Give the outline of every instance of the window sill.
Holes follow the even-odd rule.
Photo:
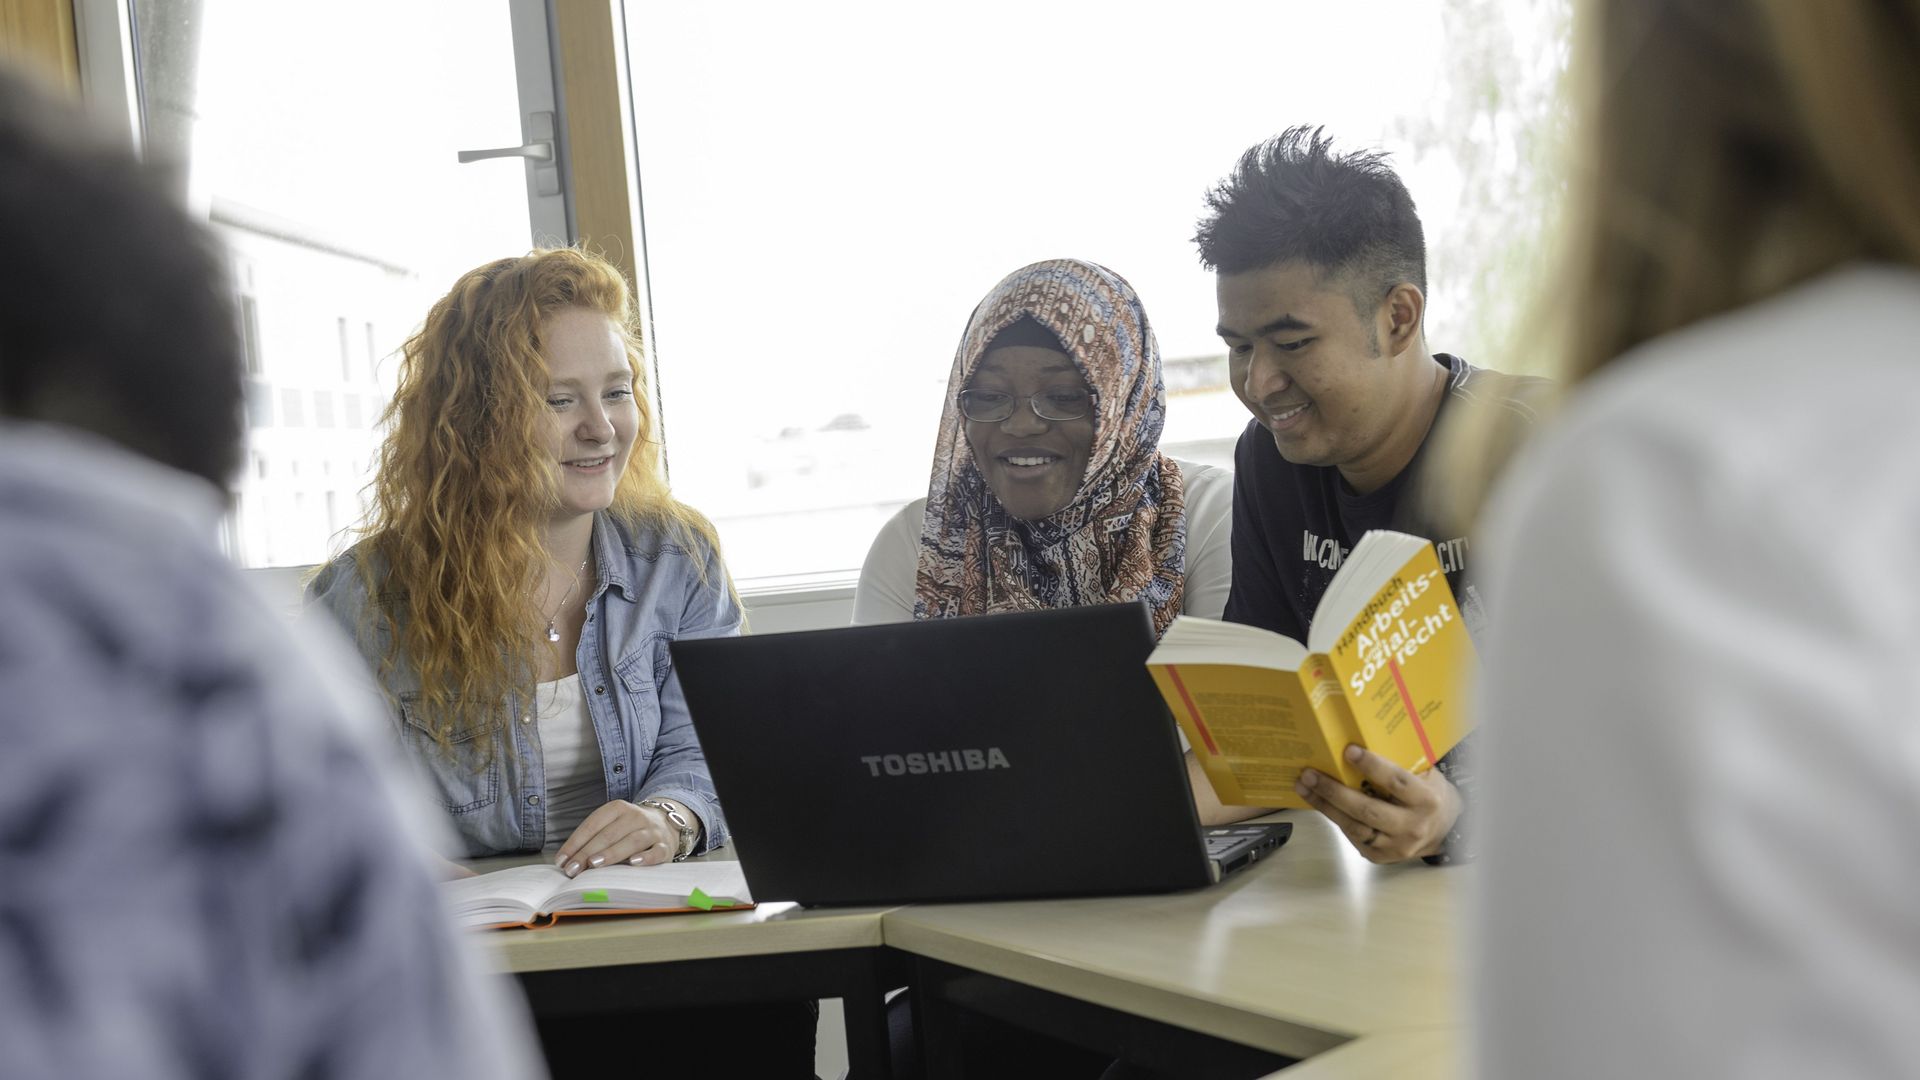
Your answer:
[[[807,574],[757,577],[735,583],[741,597],[757,606],[771,606],[839,599],[851,602],[858,582],[858,571],[841,570]]]
[[[857,574],[845,571],[752,579],[737,585],[747,617],[750,632],[759,634],[844,627],[851,624]]]

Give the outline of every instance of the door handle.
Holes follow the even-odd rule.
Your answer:
[[[530,141],[520,146],[457,151],[459,163],[469,163],[480,160],[502,158],[524,158],[544,162],[554,161],[554,113],[540,111],[529,114],[527,128]]]
[[[527,134],[530,141],[520,146],[457,151],[457,159],[461,163],[500,158],[520,158],[545,163],[534,168],[535,192],[544,198],[561,194],[560,178],[556,159],[554,137],[555,130],[554,113],[547,111],[536,111],[528,115]]]
[[[551,141],[542,141],[520,146],[459,151],[457,155],[459,163],[467,163],[488,159],[518,157],[550,162],[553,157],[553,146]]]

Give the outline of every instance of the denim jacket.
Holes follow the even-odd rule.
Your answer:
[[[714,553],[689,551],[650,528],[634,529],[603,511],[594,517],[592,547],[598,585],[590,600],[575,661],[600,749],[607,801],[673,798],[696,812],[704,825],[701,852],[726,843],[725,822],[667,648],[674,639],[738,635],[742,616]],[[402,655],[383,673],[381,659],[395,648],[383,611],[400,603],[398,595],[378,595],[379,613],[371,609],[358,561],[372,555],[360,544],[324,567],[307,587],[309,612],[317,605],[329,610],[356,644],[384,692],[402,747],[435,792],[472,856],[541,849],[547,833],[543,755],[529,702],[516,692],[505,702],[501,715],[519,720],[500,724],[495,739],[456,736],[451,755],[433,740],[428,719],[415,713],[421,685],[412,664]]]

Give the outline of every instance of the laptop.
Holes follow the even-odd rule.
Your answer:
[[[753,896],[815,905],[876,904],[1149,893],[1203,887],[1277,849],[1291,833],[1291,824],[1199,827],[1176,727],[1143,664],[1156,643],[1148,610],[1143,602],[732,638],[674,641],[671,653]]]

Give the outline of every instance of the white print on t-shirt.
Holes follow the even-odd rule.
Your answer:
[[[1342,546],[1334,539],[1328,538],[1324,540],[1307,530],[1303,530],[1303,560],[1314,563],[1324,569],[1337,570],[1347,556],[1349,549]]]
[[[1303,528],[1303,560],[1328,570],[1338,570],[1351,550],[1331,538],[1322,538]],[[1442,573],[1450,576],[1465,570],[1468,540],[1465,536],[1433,542]]]

